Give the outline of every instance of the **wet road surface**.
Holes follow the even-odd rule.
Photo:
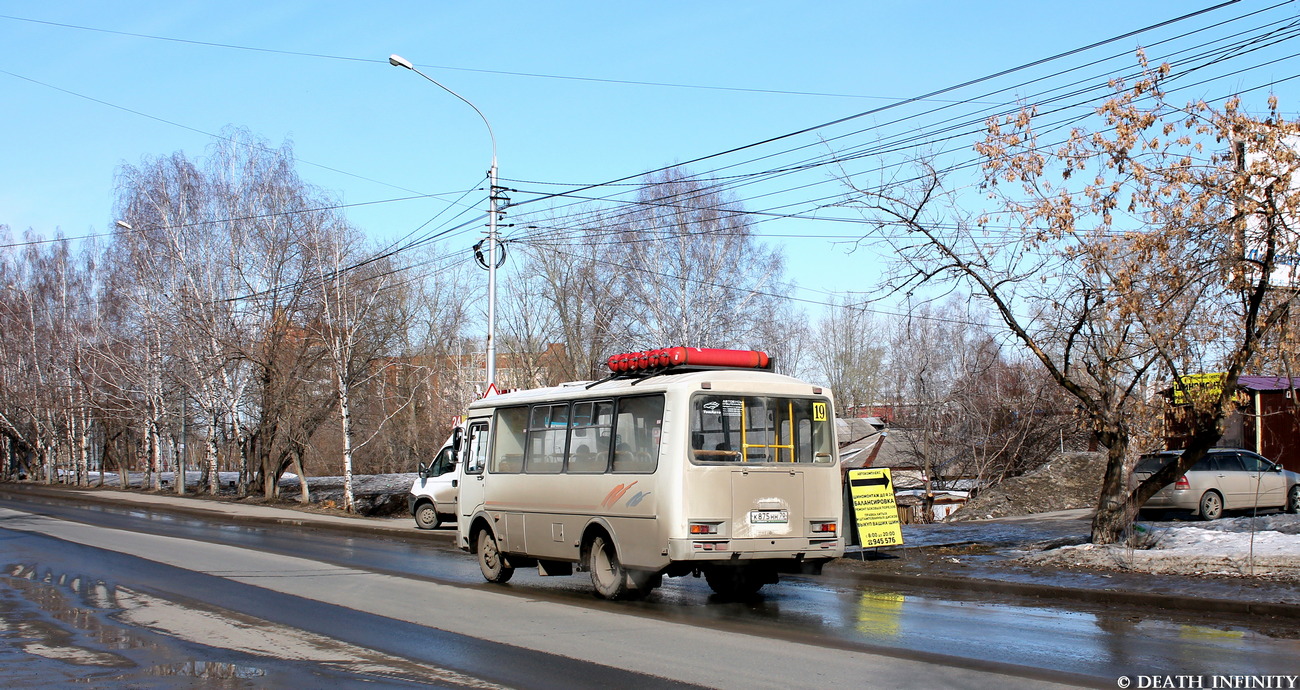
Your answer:
[[[716,601],[702,581],[689,578],[669,579],[645,601],[613,604],[593,599],[586,576],[542,578],[522,569],[507,587],[483,584],[474,559],[451,548],[451,532],[415,533],[412,539],[345,535],[307,530],[207,524],[205,520],[122,508],[5,498],[0,505],[101,526],[233,546],[407,577],[467,591],[507,592],[528,600],[539,600],[598,611],[617,611],[654,619],[854,651],[881,651],[901,657],[987,670],[1005,664],[1018,675],[1033,677],[1033,669],[1091,677],[1091,684],[1111,687],[1118,675],[1297,673],[1300,648],[1294,626],[1271,623],[1265,629],[1247,622],[1082,608],[1070,609],[970,595],[929,595],[883,588],[863,588],[860,574],[848,571],[819,578],[787,578],[751,602]],[[73,599],[81,595],[49,581],[81,576],[83,583],[96,578],[87,562],[110,562],[99,549],[94,557],[67,555],[64,548],[30,553],[25,560],[6,550],[5,606],[25,597],[14,594],[19,586],[52,588]],[[346,674],[335,667],[252,663],[259,655],[247,652],[233,661],[204,662],[194,671],[234,676],[254,672],[267,674],[251,684],[288,687],[305,668]],[[159,654],[154,667],[192,672],[179,659],[212,659],[182,652]],[[447,659],[390,653],[383,654],[443,668]],[[478,662],[450,667],[453,673],[476,671]],[[400,672],[389,672],[388,680],[402,683]],[[230,595],[231,600],[243,601],[249,594]]]

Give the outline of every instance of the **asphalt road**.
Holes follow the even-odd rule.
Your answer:
[[[1292,626],[1092,608],[1065,609],[971,594],[930,595],[865,586],[859,574],[847,571],[821,578],[788,578],[752,602],[718,602],[700,580],[673,578],[643,602],[613,604],[593,599],[585,576],[542,578],[522,570],[507,587],[483,583],[472,558],[450,548],[450,532],[416,533],[409,538],[274,527],[241,526],[124,507],[81,505],[27,496],[0,496],[0,541],[4,542],[0,606],[6,622],[0,677],[9,687],[36,686],[56,672],[68,680],[113,679],[171,688],[177,674],[235,687],[281,687],[365,681],[391,685],[431,683],[457,688],[492,683],[518,687],[632,686],[789,687],[1040,687],[1049,682],[1110,687],[1121,674],[1295,674],[1300,668],[1300,632]]]

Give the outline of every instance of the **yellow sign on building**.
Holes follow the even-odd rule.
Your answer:
[[[848,473],[849,489],[860,543],[863,548],[871,547],[901,545],[903,541],[890,470],[886,468],[852,469]]]
[[[1193,399],[1208,398],[1219,395],[1222,391],[1226,373],[1203,373],[1199,374],[1186,375],[1179,377],[1179,386],[1174,387],[1174,404],[1179,405],[1191,403]]]

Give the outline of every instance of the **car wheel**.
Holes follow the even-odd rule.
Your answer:
[[[496,541],[490,529],[484,528],[479,531],[477,539],[477,551],[481,572],[487,581],[495,583],[504,583],[509,581],[513,575],[514,569],[506,564],[498,549]]]
[[[424,503],[417,507],[415,511],[414,516],[417,528],[425,530],[437,529],[441,521],[432,503]]]
[[[1286,507],[1287,512],[1294,514],[1300,513],[1300,483],[1292,487],[1288,495],[1287,508]]]
[[[615,546],[607,536],[600,534],[593,539],[590,547],[589,566],[593,586],[598,596],[610,600],[626,599],[632,597],[636,591],[628,586],[628,573],[619,560]]]
[[[1201,519],[1208,521],[1216,520],[1222,516],[1224,508],[1222,496],[1215,491],[1207,491],[1201,498],[1199,505],[1199,512]]]

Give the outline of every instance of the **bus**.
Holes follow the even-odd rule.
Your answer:
[[[503,394],[479,400],[469,406],[462,443],[464,460],[458,500],[457,540],[461,549],[474,554],[487,581],[508,582],[516,568],[535,566],[541,576],[588,572],[597,596],[613,600],[640,597],[661,584],[664,576],[702,575],[715,593],[728,598],[750,597],[784,573],[820,574],[823,564],[844,554],[841,537],[842,499],[832,396],[825,388],[772,372],[771,359],[763,352],[690,348],[669,348],[612,356],[608,378]]]

